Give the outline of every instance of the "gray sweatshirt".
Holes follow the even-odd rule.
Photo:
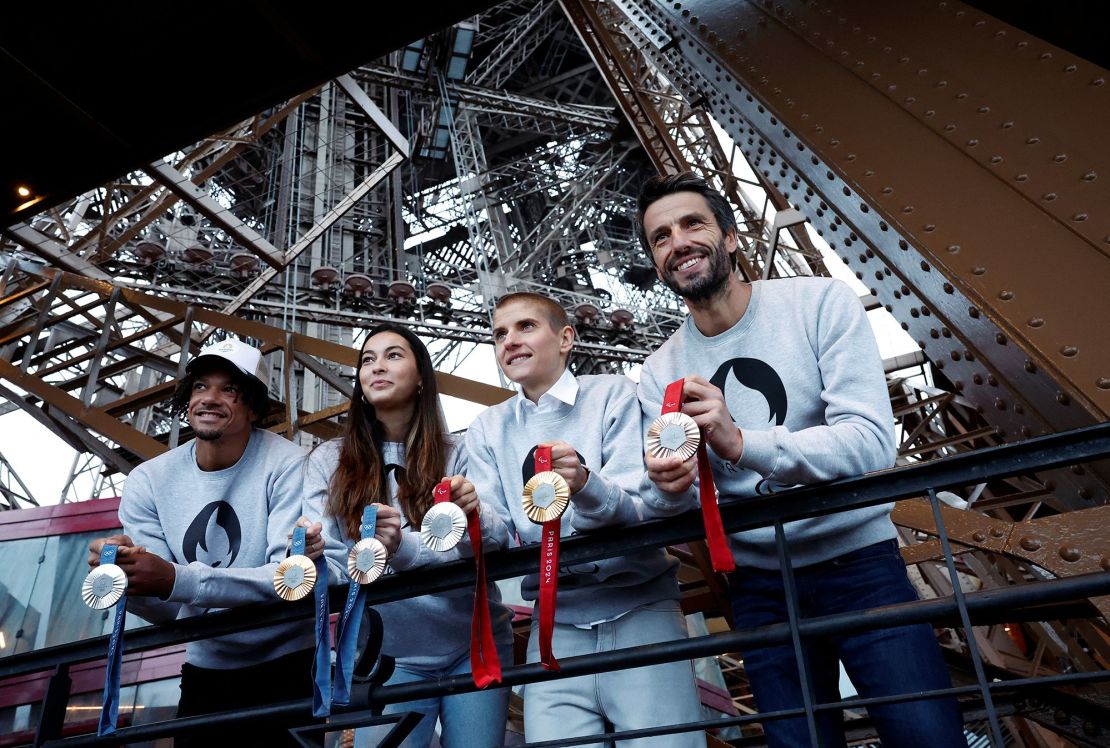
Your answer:
[[[737,463],[729,463],[709,451],[715,481],[722,499],[774,493],[795,486],[817,483],[891,467],[895,458],[893,418],[881,361],[864,309],[855,293],[843,282],[826,278],[794,278],[752,283],[752,297],[744,316],[731,329],[710,338],[700,334],[690,317],[644,364],[639,386],[644,432],[659,413],[666,385],[684,376],[701,375],[722,389],[729,411],[743,434],[743,452]],[[795,566],[811,565],[895,536],[889,516],[893,504],[887,504],[797,521],[785,525]],[[729,540],[736,563],[769,570],[778,567],[772,526],[732,535]],[[679,495],[657,490],[645,477],[644,501],[650,514],[667,516],[697,505],[697,486]]]
[[[637,493],[644,472],[638,406],[633,382],[622,375],[578,376],[579,389],[572,405],[558,401],[549,412],[530,412],[521,404],[522,394],[482,412],[467,431],[466,441],[469,458],[467,474],[483,498],[493,503],[521,545],[539,544],[542,526],[529,521],[521,503],[523,485],[534,473],[534,449],[537,444],[561,439],[573,445],[589,472],[587,483],[571,499],[571,504],[561,519],[562,538],[606,526],[621,526],[640,521],[645,516]],[[611,619],[643,605],[664,600],[677,600],[676,561],[661,549],[653,549],[560,569],[556,620],[561,623],[584,625]],[[535,601],[538,596],[538,573],[523,578],[521,592],[523,599]]]
[[[241,459],[231,468],[207,472],[197,467],[194,440],[139,465],[127,478],[118,512],[124,531],[135,544],[174,564],[176,580],[168,599],[128,596],[128,609],[154,624],[251,603],[277,601],[272,581],[277,564],[287,555],[288,534],[301,513],[300,490],[304,450],[272,432],[254,428]],[[228,669],[251,665],[314,646],[310,620],[256,629],[187,644],[186,661],[198,667]]]
[[[455,662],[469,651],[474,594],[472,586],[418,596],[374,606],[384,623],[383,652],[396,658],[398,663],[410,668],[434,670]],[[323,524],[327,559],[333,583],[348,583],[347,554],[358,538],[348,538],[336,517],[326,512],[329,484],[339,461],[340,440],[333,440],[322,444],[309,455],[304,474],[304,515]],[[419,531],[410,525],[402,510],[402,538],[397,551],[388,561],[387,574],[474,557],[469,537],[466,533],[456,547],[448,551],[435,552],[423,544]],[[484,550],[488,552],[509,545],[508,533],[497,512],[489,504],[483,503],[479,509]],[[387,442],[383,444],[383,458],[387,470],[388,502],[399,510],[397,470],[405,467],[405,446],[399,443]],[[500,601],[500,593],[492,581],[488,586],[492,629],[498,642],[507,642],[511,637],[511,613]],[[467,462],[465,450],[456,442],[447,460],[447,476],[464,474]]]

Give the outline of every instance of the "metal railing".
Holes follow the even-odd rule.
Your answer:
[[[725,727],[805,715],[813,736],[816,712],[949,696],[975,697],[963,704],[968,717],[988,721],[992,745],[1002,746],[1001,716],[1013,713],[1013,700],[1037,688],[1041,699],[1047,687],[1098,683],[1110,679],[1110,670],[1025,678],[1006,677],[994,670],[988,679],[971,632],[972,625],[1042,619],[1088,609],[1081,599],[1110,594],[1110,574],[1101,572],[964,594],[955,582],[953,596],[869,609],[866,616],[856,612],[799,619],[794,599],[788,622],[562,659],[558,673],[545,670],[539,663],[505,668],[502,684],[509,686],[715,655],[753,647],[793,643],[797,654],[800,639],[922,623],[963,626],[975,672],[975,685],[823,704],[807,703],[801,708],[547,742],[538,745],[566,745]],[[931,501],[950,579],[957,580],[955,561],[942,518],[936,490],[1110,457],[1110,422],[908,467],[765,496],[720,501],[722,519],[728,533],[775,525],[788,593],[792,592],[790,552],[781,527],[789,521],[924,495]],[[87,734],[58,741],[68,697],[68,670],[72,664],[104,657],[109,637],[101,637],[14,655],[0,661],[0,679],[55,668],[44,701],[36,745],[113,745],[180,734],[197,727],[285,716],[311,721],[309,699],[128,727],[102,738]],[[312,617],[311,598],[296,604],[278,603],[252,606],[128,632],[124,652],[140,651]],[[560,563],[571,565],[704,538],[701,514],[696,509],[671,518],[565,539],[560,552]],[[370,605],[474,584],[473,564],[461,561],[385,577],[366,590]],[[382,705],[476,690],[469,674],[395,685],[355,684],[350,705],[336,713],[367,712]],[[498,551],[487,556],[487,578],[495,581],[531,573],[538,566],[539,546]],[[347,589],[336,586],[330,591],[331,610],[341,610]],[[343,724],[359,722],[344,716]]]

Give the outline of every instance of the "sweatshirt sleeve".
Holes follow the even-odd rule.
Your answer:
[[[620,392],[603,414],[602,463],[597,469],[591,469],[586,484],[570,498],[575,507],[572,523],[573,529],[582,532],[608,526],[621,526],[636,523],[644,518],[641,503],[637,495],[644,472],[642,439],[640,432],[640,407],[634,390],[630,385],[627,392]]]
[[[143,547],[149,552],[173,564],[174,555],[165,537],[154,500],[148,475],[141,467],[133,471],[126,480],[118,512],[119,518],[123,526],[123,533],[129,536],[135,545]],[[128,595],[127,609],[153,624],[163,623],[177,619],[181,604],[151,596],[138,596]],[[175,573],[182,567],[174,563]]]
[[[499,519],[507,542],[518,536],[517,532],[502,489],[497,463],[494,458],[483,428],[483,421],[481,414],[471,425],[466,434],[465,441],[465,450],[467,455],[466,476],[474,486],[485,511],[486,506],[491,507]],[[487,529],[483,525],[483,539]]]
[[[443,552],[431,550],[423,542],[419,531],[406,530],[397,551],[390,560],[391,567],[396,571],[402,571],[432,565],[445,563],[463,558],[473,558],[473,549],[467,533],[452,549]],[[498,512],[487,501],[480,501],[479,515],[483,551],[487,552],[507,546],[509,542],[508,532]],[[467,451],[464,444],[456,442],[447,469],[448,476],[467,475],[468,461]]]
[[[675,493],[661,490],[650,480],[646,468],[642,470],[640,495],[645,517],[663,517],[672,516],[697,506],[697,482],[684,492]],[[670,383],[659,384],[656,379],[649,359],[642,368],[637,393],[640,406],[640,429],[641,443],[652,423],[661,413],[665,385]],[[641,448],[641,459],[644,452]]]
[[[301,512],[303,455],[298,455],[285,461],[268,482],[267,564],[249,568],[240,567],[222,568],[209,566],[200,562],[176,566],[176,581],[169,600],[204,608],[222,608],[275,600],[273,577],[278,563],[285,557],[288,545],[288,536]]]
[[[835,282],[827,287],[819,302],[811,344],[817,357],[822,383],[821,398],[824,404],[825,424],[792,431],[780,425],[766,430],[742,429],[743,451],[737,464],[781,485],[812,484],[885,468],[894,464],[896,449],[893,431],[893,418],[880,356],[866,313],[856,296],[845,283]]]
[[[347,564],[348,548],[345,535],[336,517],[325,510],[328,503],[330,482],[338,463],[338,448],[336,442],[325,442],[312,451],[306,459],[303,472],[302,514],[311,521],[320,521],[323,527],[323,537],[325,544],[325,555],[332,584],[349,581],[347,574]]]

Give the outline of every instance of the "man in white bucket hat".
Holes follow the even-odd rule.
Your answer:
[[[288,532],[300,518],[303,450],[280,436],[256,426],[268,410],[268,369],[260,350],[231,337],[204,347],[190,362],[173,395],[172,412],[186,417],[196,438],[140,465],[127,478],[118,512],[124,534],[91,542],[89,564],[96,565],[104,542],[120,545],[116,563],[128,574],[128,608],[154,624],[219,609],[276,599],[272,581],[276,566],[286,554]],[[192,642],[186,647],[178,715],[184,717],[311,696],[312,637],[310,627],[294,622]],[[233,744],[294,745],[282,724],[234,725],[176,736],[176,745]],[[309,528],[306,546],[321,544],[318,525]]]

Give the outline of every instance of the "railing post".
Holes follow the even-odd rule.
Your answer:
[[[68,663],[63,663],[56,666],[54,673],[50,676],[42,704],[42,709],[33,744],[37,748],[47,741],[55,739],[60,737],[64,723],[71,684]]]

